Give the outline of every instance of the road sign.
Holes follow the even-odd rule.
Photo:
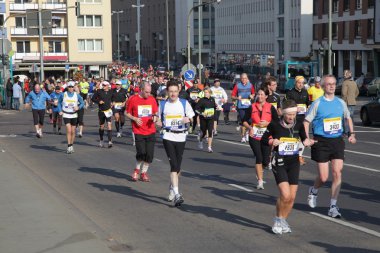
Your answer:
[[[181,75],[184,75],[185,72],[190,69],[191,70],[193,70],[196,74],[197,68],[192,64],[191,63],[188,67],[188,64],[186,64],[182,67],[181,71]]]
[[[65,71],[68,72],[69,72],[70,69],[69,64],[66,64],[65,67]]]
[[[186,81],[194,80],[195,78],[195,72],[192,70],[191,69],[187,70],[184,74],[184,77]]]
[[[204,65],[203,67],[203,64],[199,64],[201,65],[197,64],[197,69],[200,69],[198,68],[203,69]]]

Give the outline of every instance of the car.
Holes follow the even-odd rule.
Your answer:
[[[156,73],[159,74],[165,74],[166,70],[166,68],[162,66],[158,66],[160,67],[157,67]]]
[[[368,126],[372,124],[374,122],[380,122],[380,96],[373,98],[373,100],[366,104],[361,107],[360,114],[361,122],[362,120],[363,125]]]
[[[374,79],[368,84],[367,89],[367,96],[373,96],[371,95],[380,96],[380,77],[378,77]]]

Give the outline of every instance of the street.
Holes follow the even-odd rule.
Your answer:
[[[85,128],[83,138],[75,140],[75,154],[66,155],[66,135],[52,135],[52,126],[45,117],[44,137],[40,140],[35,137],[32,124],[32,114],[28,111],[0,111],[0,159],[10,154],[23,166],[23,170],[37,178],[41,188],[54,193],[55,198],[64,208],[69,209],[72,219],[82,224],[114,252],[320,252],[380,252],[380,216],[379,212],[380,196],[380,159],[380,125],[362,127],[356,106],[355,122],[358,143],[354,145],[346,143],[346,155],[342,188],[338,203],[343,219],[331,219],[327,216],[330,194],[331,176],[328,184],[320,190],[317,209],[310,209],[306,202],[308,187],[312,185],[316,174],[316,163],[310,160],[310,149],[306,149],[307,164],[301,167],[300,184],[294,209],[288,220],[293,233],[278,236],[271,233],[278,191],[271,171],[265,171],[265,190],[257,190],[254,168],[255,159],[249,145],[240,143],[236,125],[221,125],[213,145],[214,153],[198,150],[195,135],[189,136],[185,151],[180,182],[180,189],[186,202],[178,209],[167,201],[170,168],[161,139],[157,136],[154,162],[149,168],[150,183],[132,182],[130,176],[135,166],[135,149],[132,145],[129,121],[123,138],[114,138],[114,148],[97,148],[98,139],[97,112],[89,108],[85,113]],[[0,247],[0,252],[43,252],[36,241],[29,251],[22,251],[22,244],[15,244],[13,249]],[[49,236],[42,233],[41,240],[48,240]],[[1,227],[1,234],[7,232],[8,227]],[[57,247],[54,252],[67,252]],[[19,232],[13,229],[16,241]],[[4,245],[2,239],[0,235],[0,246]],[[52,246],[60,241],[51,241]],[[3,169],[12,170],[12,166]]]

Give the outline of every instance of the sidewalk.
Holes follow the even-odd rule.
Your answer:
[[[0,204],[0,253],[98,253],[105,253],[112,252],[103,241],[97,238],[95,234],[89,231],[62,202],[50,192],[28,168],[17,160],[15,155],[7,151],[0,141]]]

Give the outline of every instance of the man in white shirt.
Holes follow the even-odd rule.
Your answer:
[[[220,114],[223,109],[222,108],[223,104],[224,104],[228,101],[228,97],[226,92],[225,92],[224,88],[220,87],[220,83],[221,84],[219,79],[215,79],[214,82],[214,86],[211,87],[212,95],[212,97],[214,97],[216,105],[217,105],[217,109],[215,113],[214,130],[214,136],[218,135],[217,134],[217,125],[219,124],[219,120]]]

